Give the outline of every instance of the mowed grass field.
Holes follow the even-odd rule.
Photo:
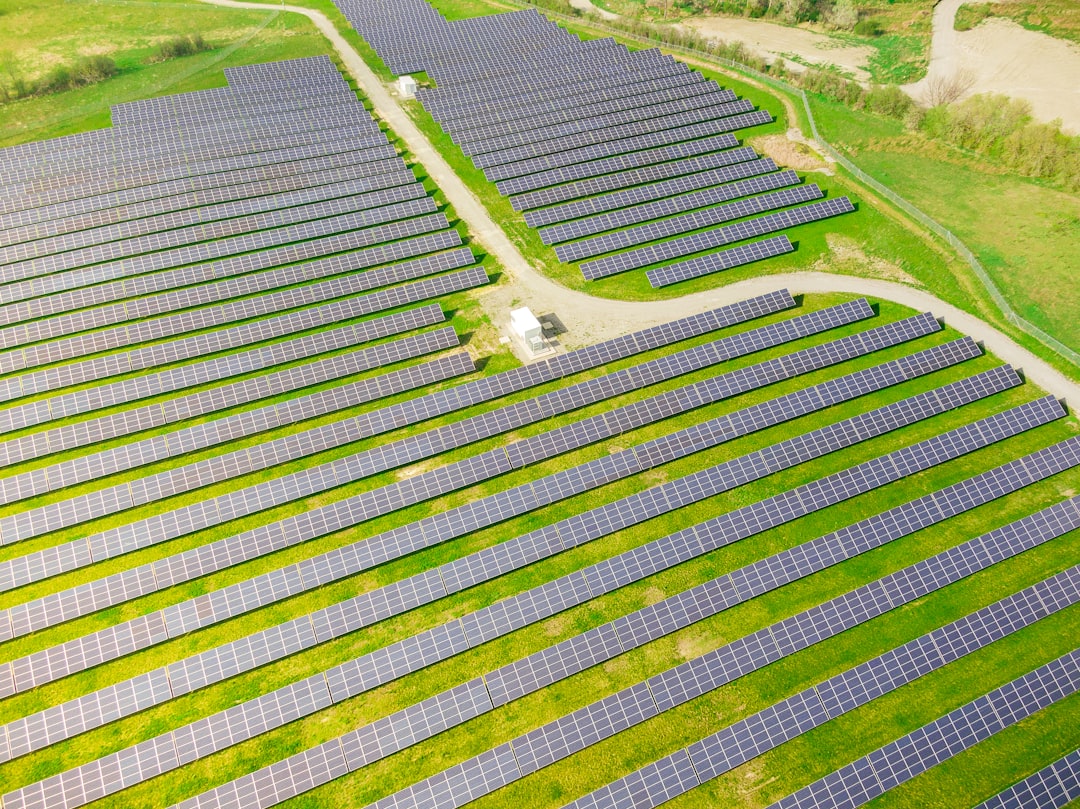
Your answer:
[[[110,107],[117,103],[226,85],[222,68],[330,53],[331,47],[306,18],[293,14],[223,9],[196,2],[171,2],[167,0],[0,0],[0,83],[8,85],[15,75],[32,82],[59,65],[70,65],[84,57],[99,55],[112,57],[120,73],[97,84],[49,95],[24,98],[0,104],[0,147],[111,126]],[[211,46],[210,51],[160,62],[153,61],[156,46],[172,37],[200,34]]]
[[[1077,423],[1070,417],[686,563],[100,802],[102,806],[151,806],[173,802],[391,713],[482,673],[713,577],[1075,434]],[[362,805],[544,722],[785,617],[1069,496],[1080,488],[1080,471],[1074,470],[739,606],[585,672],[292,801],[295,806]],[[312,674],[632,547],[1039,396],[1037,388],[1024,386],[778,474],[594,542],[392,619],[1,766],[0,779],[12,787],[48,776]],[[552,807],[822,679],[1076,563],[1080,546],[1080,531],[1053,541],[694,701],[476,803],[500,808],[527,802]],[[0,703],[0,722],[9,720],[500,542],[599,504],[991,367],[998,361],[989,356],[754,434],[406,558]],[[1076,608],[1071,608],[773,752],[673,804],[758,806],[1077,645]],[[957,337],[948,331],[697,410],[380,519],[4,645],[7,660],[350,542],[683,427]],[[3,606],[157,558],[504,444],[712,374],[723,373],[909,315],[909,310],[880,301],[878,317],[628,395],[244,520],[171,542],[4,596]],[[1041,713],[986,748],[998,751],[988,761],[981,747],[949,770],[934,771],[915,786],[963,798],[939,805],[969,805],[1076,746],[1080,701],[1071,699]],[[840,295],[806,298],[799,309],[609,365],[606,371],[839,302]],[[80,535],[290,470],[284,467],[85,525]],[[466,296],[446,299],[459,331],[470,330],[482,341],[486,328]],[[4,549],[3,559],[55,543],[66,537],[59,533]],[[922,792],[897,791],[884,804],[919,807]],[[354,451],[406,437],[411,427],[347,449]],[[346,453],[342,450],[307,458],[306,467]],[[521,400],[557,386],[549,384],[499,402]],[[504,354],[484,367],[485,374],[508,366]],[[263,441],[310,424],[259,436]],[[564,384],[600,374],[597,370],[565,380]]]
[[[1070,416],[665,571],[94,804],[115,807],[167,805],[357,728],[483,673],[714,577],[1077,434],[1080,422]],[[362,806],[563,714],[902,567],[1080,492],[1080,470],[1074,469],[753,600],[597,666],[286,803],[296,807]],[[1029,383],[689,506],[27,756],[0,765],[5,791],[60,772],[219,711],[659,537],[1038,397],[1042,392]],[[723,687],[476,802],[475,807],[557,806],[816,682],[1080,562],[1078,530]],[[169,642],[1,701],[0,724],[403,578],[624,496],[995,366],[997,358],[986,356],[695,454]],[[669,804],[680,807],[759,807],[1080,644],[1076,605],[785,745]],[[322,538],[0,645],[0,662],[19,657],[628,447],[697,423],[959,337],[950,330],[691,411]],[[694,373],[279,507],[1,595],[2,609],[415,475],[685,384],[910,316],[911,310],[876,300],[877,317]],[[1080,700],[1075,695],[874,802],[887,807],[970,806],[1080,745]],[[949,264],[903,225],[833,177],[813,175],[831,193],[853,193],[858,213],[792,232],[800,247],[788,269],[828,262],[830,233],[854,241],[951,300],[965,297],[959,280],[947,287]],[[416,434],[418,427],[407,428],[0,549],[0,562]],[[840,303],[850,296],[826,295],[802,298],[799,308],[616,362],[426,423],[431,428],[702,343]],[[0,517],[269,440],[417,396],[412,392],[356,408],[0,508]],[[439,302],[485,375],[516,366],[481,306],[482,291],[444,296]],[[581,284],[576,267],[549,265],[554,253],[537,245],[535,233],[507,214],[508,230],[527,254],[566,285]],[[498,217],[504,212],[492,187],[466,173],[465,157],[440,140],[427,113],[412,109],[415,118]],[[587,289],[630,299],[646,296],[643,276],[635,273]],[[2,470],[5,478],[85,453],[74,451]],[[738,92],[782,116],[767,94],[723,80]],[[677,290],[682,293],[739,277],[736,270]],[[781,270],[779,262],[745,268],[746,274]],[[335,381],[333,385],[378,375],[380,371]],[[752,133],[784,130],[785,120]],[[89,448],[95,451],[126,442],[118,440]]]
[[[855,164],[947,227],[970,247],[1018,313],[1074,349],[1080,349],[1080,300],[1075,281],[1080,270],[1080,259],[1073,247],[1080,232],[1080,198],[1042,182],[994,170],[976,157],[905,131],[903,125],[814,98],[813,109],[823,136],[845,151]]]

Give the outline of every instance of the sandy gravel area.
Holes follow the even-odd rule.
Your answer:
[[[935,6],[929,68],[926,80],[903,88],[921,101],[925,83],[935,77],[949,78],[962,72],[974,79],[969,93],[999,93],[1029,101],[1035,117],[1046,122],[1060,118],[1065,128],[1080,135],[1080,46],[1036,31],[1030,31],[1009,20],[991,17],[970,31],[958,32],[953,27],[956,12],[965,0],[942,0]]]
[[[792,55],[813,65],[836,65],[857,80],[865,82],[871,79],[866,67],[875,50],[871,47],[848,45],[826,35],[803,29],[790,27],[761,20],[729,17],[705,17],[684,21],[681,25],[705,37],[725,41],[739,41],[766,58],[782,58]],[[797,71],[804,66],[785,58],[789,67]]]

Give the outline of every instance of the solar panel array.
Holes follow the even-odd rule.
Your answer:
[[[413,747],[435,744],[433,738],[731,608],[879,548],[1022,492],[1080,470],[1080,438],[1068,437],[1064,408],[927,314],[883,317],[865,300],[802,308],[782,290],[508,370],[475,365],[444,314],[488,278],[453,231],[416,206],[429,200],[325,57],[228,70],[229,87],[116,107],[115,128],[1,152],[0,244],[12,278],[0,284],[0,446],[0,647],[0,775],[3,807],[76,807],[106,796],[134,806],[175,795],[197,806],[269,806]],[[474,108],[461,142],[498,145],[480,153],[495,168],[506,154],[559,162],[509,96],[526,98],[570,152],[631,140],[645,149],[598,158],[587,175],[520,192],[554,194],[536,213],[564,208],[570,216],[536,221],[550,242],[599,260],[639,249],[647,235],[680,244],[682,223],[722,234],[736,215],[801,211],[769,200],[819,202],[817,191],[716,131],[692,117],[737,101],[654,51],[632,56],[608,41],[581,43],[552,28],[539,38],[529,15],[501,15],[437,46],[487,37],[575,65],[531,86],[503,71],[515,61],[491,52],[494,73],[468,53],[443,90],[450,105]],[[1080,527],[1080,509],[1069,499],[637,684],[594,693],[511,734],[445,760],[450,769],[390,797],[385,791],[351,803],[454,806],[496,790],[739,675]],[[894,505],[794,547],[760,555],[732,572],[708,555],[758,534],[865,499],[877,491],[905,493]],[[1076,581],[1062,574],[981,612],[943,638],[964,652],[1072,604]],[[591,617],[521,655],[499,640],[586,603]],[[416,697],[371,703],[363,724],[335,739],[355,697],[414,673]],[[672,795],[699,776],[687,755],[663,759],[634,783]],[[632,600],[666,571],[688,574],[660,599]],[[684,258],[732,262],[780,237]],[[448,680],[424,669],[456,657],[467,676]],[[877,680],[861,675],[835,682],[870,699]],[[623,588],[628,606],[605,615],[605,596]],[[274,762],[284,733],[298,755]],[[694,127],[698,140],[655,140]],[[603,187],[621,172],[635,174],[631,185]],[[639,82],[597,71],[614,63]],[[429,620],[404,617],[427,605]]]
[[[1059,809],[1080,797],[1080,750],[1075,750],[979,805],[978,809]]]
[[[372,804],[376,807],[458,807],[688,700],[855,625],[903,605],[1010,556],[1080,525],[1080,512],[1071,500],[1042,526],[1044,515],[1009,526],[995,537],[987,535],[842,596],[596,702]],[[320,747],[342,762],[336,770],[311,774],[306,788],[333,780],[450,727],[636,646],[633,635],[626,641],[626,625],[633,625],[635,616],[628,616],[621,632],[619,622],[578,636],[365,727]],[[906,669],[909,681],[1080,600],[1080,568],[1074,568],[909,645],[925,657],[933,649],[930,663]],[[651,786],[648,803],[638,791],[618,790],[639,803],[584,800],[574,806],[652,806],[698,784],[696,773],[709,771],[678,765],[670,758],[653,767],[666,777],[633,776]],[[260,791],[271,767],[179,804],[184,807],[211,807],[235,805],[269,806],[298,793]],[[836,698],[837,683],[864,682],[862,672],[881,672],[883,662],[892,663],[890,654],[822,683],[822,691]],[[805,720],[798,733],[831,718],[814,690],[812,703],[802,693],[788,701],[806,713],[804,703],[816,708],[816,714]],[[716,750],[735,758],[763,745],[761,733],[751,737],[744,732],[732,735],[747,752],[734,752],[731,744]],[[904,674],[895,673],[886,686],[853,691],[866,700],[901,684]],[[717,588],[712,595],[713,612],[731,606]],[[277,768],[304,766],[306,752],[280,763]],[[942,567],[960,557],[968,563],[939,573]],[[903,646],[892,653],[906,660],[913,652]],[[705,617],[708,610],[687,615],[690,623]],[[651,637],[662,637],[677,628],[670,624]],[[776,711],[783,718],[790,716],[791,704]],[[833,711],[833,716],[855,707],[850,703]],[[504,688],[508,679],[519,686],[508,693]],[[845,623],[836,623],[836,612],[847,616]],[[693,763],[707,769],[708,758]],[[970,553],[977,545],[983,553]]]
[[[587,281],[647,266],[649,283],[658,287],[776,256],[794,249],[787,237],[750,242],[758,236],[855,210],[846,196],[807,205],[823,195],[815,185],[802,186],[794,172],[778,172],[775,163],[737,145],[736,131],[772,122],[772,116],[655,50],[632,52],[611,40],[582,41],[532,9],[448,22],[424,0],[388,4],[371,0],[336,0],[337,7],[394,72],[425,72],[437,86],[418,90],[419,101],[480,170],[541,234],[562,262],[578,262]],[[677,255],[696,255],[693,267],[665,264]],[[735,249],[719,252],[714,248],[732,241],[749,241]],[[631,261],[639,245],[652,245],[656,249]],[[579,218],[600,211],[617,211],[617,216]],[[719,228],[718,224],[741,219],[737,227]],[[786,215],[761,216],[763,212],[779,209]],[[684,252],[671,252],[674,241]]]
[[[809,807],[827,806],[854,809],[1016,723],[1080,690],[1080,648],[1030,672],[854,762],[807,787],[775,803],[775,807]]]

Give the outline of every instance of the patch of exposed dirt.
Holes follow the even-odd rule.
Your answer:
[[[850,273],[882,279],[921,288],[922,286],[915,278],[893,263],[876,256],[870,256],[865,253],[855,239],[838,233],[828,233],[825,238],[830,251],[828,255],[821,258],[810,268],[814,271]]]
[[[764,136],[758,136],[749,140],[749,145],[762,154],[773,159],[780,166],[794,169],[798,171],[815,171],[827,174],[833,173],[826,162],[809,144],[795,141],[785,135],[775,134]]]
[[[851,45],[836,38],[802,28],[795,28],[761,20],[729,17],[703,17],[685,21],[681,25],[703,37],[729,42],[740,42],[767,59],[782,58],[789,68],[797,72],[804,69],[804,64],[834,66],[860,82],[869,82],[870,74],[866,68],[875,51],[871,46]],[[784,58],[794,56],[798,61]]]

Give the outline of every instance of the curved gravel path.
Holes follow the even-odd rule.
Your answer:
[[[554,313],[568,330],[560,339],[566,346],[577,347],[784,287],[796,294],[841,292],[889,300],[922,311],[931,311],[962,333],[968,334],[1001,359],[1022,370],[1030,380],[1052,394],[1071,402],[1080,402],[1080,386],[986,322],[930,294],[895,282],[813,272],[765,276],[670,300],[643,302],[630,302],[600,298],[563,287],[533,268],[491,217],[487,210],[420,132],[388,90],[322,12],[286,4],[275,8],[307,16],[332,44],[347,69],[372,103],[376,114],[393,129],[438,186],[477,240],[504,265],[509,282],[495,286],[481,298],[492,321],[504,333],[510,305],[528,306],[537,314]],[[227,7],[266,10],[268,4],[223,0],[202,0],[208,3]]]

